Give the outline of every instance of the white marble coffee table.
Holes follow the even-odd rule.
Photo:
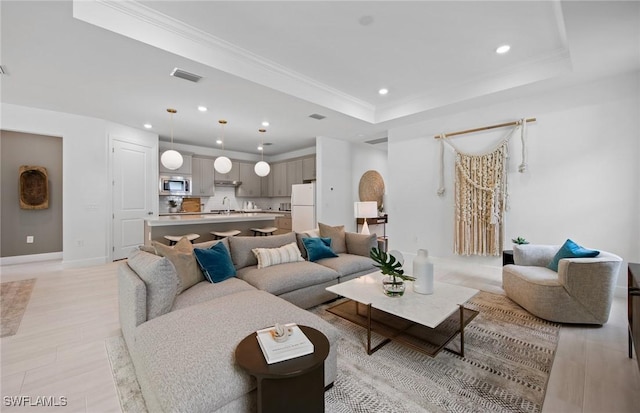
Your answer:
[[[463,307],[464,303],[476,294],[478,290],[462,286],[438,282],[434,282],[434,293],[429,295],[415,293],[410,282],[403,296],[399,297],[387,297],[382,290],[382,274],[378,271],[349,281],[325,288],[326,290],[350,299],[326,310],[336,315],[346,319],[367,329],[367,353],[371,354],[392,340],[400,342],[432,356],[441,351],[456,335],[460,334],[460,352],[452,351],[464,357],[464,328],[479,312]],[[372,331],[386,338],[375,347],[371,348],[371,335]]]

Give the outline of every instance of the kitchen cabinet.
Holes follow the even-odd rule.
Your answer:
[[[192,155],[182,155],[183,163],[181,167],[175,170],[170,170],[163,166],[161,161],[159,167],[159,171],[161,175],[177,176],[192,175]],[[164,151],[159,154],[161,158],[161,156]]]
[[[240,180],[239,175],[239,170],[240,166],[238,161],[232,161],[232,166],[231,170],[227,173],[226,174],[222,174],[216,171],[215,172],[214,177],[215,181],[238,181]]]
[[[275,226],[279,229],[274,233],[277,235],[292,232],[292,219],[290,214],[286,214],[285,216],[276,218],[275,222]]]
[[[302,159],[286,162],[286,195],[291,197],[291,186],[295,184],[299,184],[303,183],[303,166]]]
[[[215,192],[214,187],[214,159],[208,158],[192,157],[192,196],[213,196]]]
[[[316,180],[316,159],[314,155],[313,157],[303,158],[302,161],[302,178],[304,182],[312,181]]]
[[[273,168],[272,166],[270,174],[266,176],[261,178],[261,196],[264,197],[272,197],[273,195]]]
[[[272,197],[283,197],[287,196],[287,163],[284,162],[280,163],[276,163],[272,165],[273,183],[273,188]]]
[[[260,197],[262,192],[261,178],[254,172],[254,163],[249,163],[239,162],[239,180],[243,183],[236,188],[236,197]]]

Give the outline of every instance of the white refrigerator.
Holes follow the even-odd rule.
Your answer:
[[[306,184],[300,184],[292,185],[291,207],[292,225],[292,231],[299,232],[315,229],[317,227],[316,220],[316,209],[315,202],[316,196],[315,187],[315,183],[310,183]]]

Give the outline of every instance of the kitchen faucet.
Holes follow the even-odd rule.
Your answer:
[[[222,201],[223,206],[225,205],[225,201],[228,201],[227,206],[225,213],[226,214],[230,214],[230,199],[226,196],[225,196]]]

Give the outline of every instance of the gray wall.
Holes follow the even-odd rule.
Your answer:
[[[1,186],[0,223],[1,232],[0,257],[6,257],[57,252],[62,252],[62,213],[63,209],[62,188],[62,139],[58,137],[39,135],[1,130],[0,135],[0,182]],[[18,170],[21,165],[43,166],[47,169],[49,178],[49,208],[41,210],[22,210],[19,205]],[[34,243],[28,245],[25,240],[29,235],[34,236]]]

